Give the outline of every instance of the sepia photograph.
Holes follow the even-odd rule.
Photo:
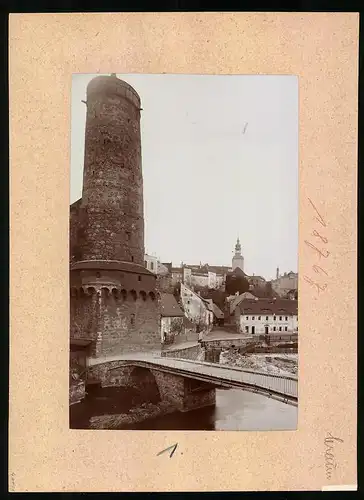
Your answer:
[[[73,74],[71,90],[71,130],[69,279],[70,289],[69,424],[71,429],[263,431],[297,429],[298,397],[298,77],[291,75],[114,74]]]

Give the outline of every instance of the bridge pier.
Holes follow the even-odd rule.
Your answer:
[[[214,406],[216,402],[216,393],[215,386],[204,382],[195,381],[195,380],[176,375],[155,370],[151,370],[155,377],[160,393],[162,400],[172,403],[179,411],[184,412],[191,411],[191,410],[208,406]]]

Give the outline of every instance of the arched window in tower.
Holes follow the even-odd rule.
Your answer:
[[[132,313],[130,317],[130,324],[133,325],[135,324],[135,314]]]

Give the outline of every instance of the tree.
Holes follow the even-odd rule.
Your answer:
[[[246,278],[242,275],[238,275],[234,273],[232,274],[228,274],[226,277],[226,283],[225,288],[228,295],[233,295],[237,292],[239,292],[239,294],[249,291],[249,284]]]

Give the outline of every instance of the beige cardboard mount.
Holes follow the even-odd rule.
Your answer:
[[[349,489],[356,485],[356,265],[358,37],[359,14],[352,13],[154,13],[96,14],[15,14],[10,16],[10,108],[11,244],[9,484],[10,491],[220,491]],[[68,330],[69,326],[68,253],[71,82],[73,73],[109,73],[286,74],[299,76],[299,287],[300,301],[299,418],[297,431],[280,432],[85,431],[68,429]],[[177,442],[178,446],[171,459],[168,453],[156,454]]]

